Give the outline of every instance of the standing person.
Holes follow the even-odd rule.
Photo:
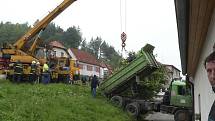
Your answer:
[[[42,80],[42,83],[47,84],[50,82],[50,76],[49,71],[49,67],[47,63],[46,62],[43,66]]]
[[[98,80],[96,75],[94,75],[92,79],[91,84],[92,96],[95,97],[96,97],[96,89],[98,84]]]
[[[208,79],[212,87],[213,92],[215,92],[215,51],[211,53],[205,60],[204,65],[207,73]],[[208,117],[208,121],[215,121],[215,101],[212,106]]]
[[[37,77],[36,72],[37,68],[36,61],[32,61],[30,73],[30,77],[29,80],[32,84],[36,82]]]
[[[39,60],[36,64],[37,68],[36,66],[36,74],[37,76],[36,83],[40,83],[40,78],[41,70],[40,63]]]
[[[16,60],[18,61],[15,63],[13,68],[14,68],[13,82],[15,82],[20,83],[22,79],[23,69],[23,65],[20,60]]]

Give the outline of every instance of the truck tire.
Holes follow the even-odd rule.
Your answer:
[[[138,117],[140,112],[140,107],[139,103],[135,102],[131,103],[126,106],[126,111],[127,111],[129,115],[133,116]]]
[[[190,121],[191,119],[191,117],[188,111],[186,110],[177,110],[174,115],[174,120],[177,121]]]
[[[123,107],[124,105],[124,101],[122,97],[120,96],[114,96],[111,98],[111,102],[118,107]]]

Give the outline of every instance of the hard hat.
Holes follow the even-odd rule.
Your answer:
[[[32,64],[36,64],[36,61],[32,61]]]
[[[40,65],[40,62],[35,63],[38,65]]]

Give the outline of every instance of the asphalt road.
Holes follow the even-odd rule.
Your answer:
[[[174,121],[174,115],[166,114],[158,112],[153,112],[152,114],[148,114],[145,118],[146,121]]]

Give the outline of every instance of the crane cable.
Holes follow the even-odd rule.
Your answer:
[[[124,5],[123,7],[122,5],[123,4],[121,0],[120,1],[120,19],[121,33],[121,38],[122,42],[121,47],[122,45],[122,49],[121,56],[123,52],[123,51],[127,52],[125,48],[126,45],[125,42],[127,38],[126,31],[126,0],[124,0],[122,1],[124,1]],[[123,10],[123,8],[124,7],[124,19],[123,16],[123,12],[122,14]]]

